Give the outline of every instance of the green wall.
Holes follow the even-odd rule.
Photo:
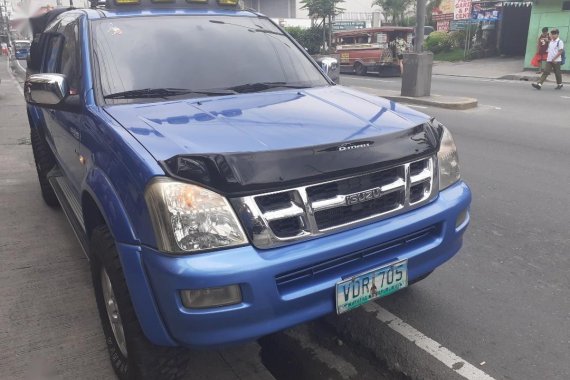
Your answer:
[[[532,9],[528,35],[526,53],[524,63],[524,68],[534,68],[529,64],[536,51],[536,43],[541,30],[545,26],[550,29],[557,28],[560,30],[560,37],[565,43],[567,57],[570,47],[570,11],[562,11],[562,0],[535,0]],[[568,57],[566,63],[562,68],[565,70],[570,70],[570,63]]]

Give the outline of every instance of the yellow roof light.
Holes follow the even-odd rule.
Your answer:
[[[139,0],[115,0],[115,3],[118,5],[127,5],[138,4],[139,2]]]
[[[190,3],[208,3],[208,0],[186,0]]]
[[[238,0],[218,0],[218,4],[223,5],[236,5],[238,4]]]

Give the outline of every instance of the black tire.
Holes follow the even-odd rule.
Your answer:
[[[146,338],[138,321],[129,293],[116,248],[114,239],[105,225],[94,228],[90,242],[90,247],[92,256],[91,269],[96,300],[105,337],[113,369],[120,380],[137,380],[156,379],[173,380],[185,378],[189,351],[183,348],[178,348],[155,346]],[[105,302],[103,287],[102,272],[103,268],[110,281],[119,316],[119,322],[122,327],[126,344],[127,355],[123,354],[113,331]]]
[[[367,71],[367,67],[362,64],[363,63],[357,62],[354,65],[354,70],[356,74],[362,76],[366,75]]]
[[[59,202],[54,191],[47,178],[47,174],[55,167],[56,163],[55,158],[47,143],[37,128],[31,128],[31,141],[35,164],[40,185],[42,196],[47,205],[54,208],[59,206]]]

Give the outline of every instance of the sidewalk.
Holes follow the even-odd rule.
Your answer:
[[[514,80],[535,81],[540,77],[534,71],[523,71],[523,57],[493,57],[464,62],[457,62],[435,61],[433,67],[433,75],[467,77]],[[563,74],[563,83],[570,83],[570,74]],[[547,78],[547,81],[555,82],[553,73]]]

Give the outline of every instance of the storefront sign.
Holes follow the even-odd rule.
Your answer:
[[[483,21],[498,21],[501,17],[501,12],[502,8],[501,3],[493,2],[472,2],[472,19]]]
[[[438,21],[436,25],[436,30],[439,31],[449,31],[450,27],[450,21]]]
[[[466,19],[468,20],[455,20],[451,21],[449,27],[449,31],[455,31],[464,30],[469,26],[467,25],[476,24],[476,21],[472,21],[471,19]]]
[[[455,0],[442,0],[439,7],[434,8],[432,12],[432,18],[434,21],[440,22],[446,21],[453,20],[454,14]],[[438,26],[438,30],[440,30],[439,28]]]
[[[366,21],[335,21],[333,25],[333,30],[336,31],[350,30],[361,29],[366,28]]]
[[[448,21],[453,20],[453,18],[454,14],[452,13],[448,14],[436,14],[432,15],[432,19],[435,21]]]
[[[471,18],[471,0],[455,0],[454,19],[455,20],[463,20]]]

